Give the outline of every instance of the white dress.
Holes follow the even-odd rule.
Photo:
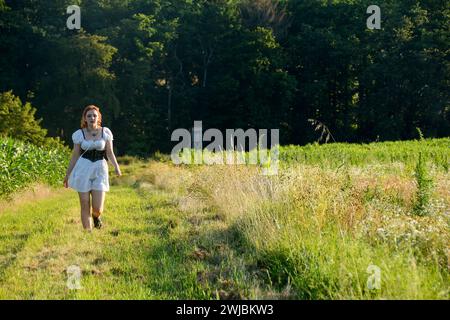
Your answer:
[[[68,179],[68,186],[73,189],[79,192],[88,192],[92,190],[105,191],[105,192],[109,191],[108,163],[106,159],[98,160],[93,162],[86,158],[80,157],[76,163]],[[78,130],[73,133],[72,138],[74,144],[80,144],[82,149],[87,150],[105,150],[106,145],[106,141],[112,141],[113,137],[112,132],[107,128],[103,126],[103,138],[96,140],[86,140],[81,129]]]

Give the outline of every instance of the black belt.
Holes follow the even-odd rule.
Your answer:
[[[108,161],[105,150],[90,150],[86,151],[82,149],[81,148],[82,156],[82,157],[87,159],[93,162],[104,159]]]

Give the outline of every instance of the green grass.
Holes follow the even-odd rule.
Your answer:
[[[0,299],[211,299],[242,288],[233,286],[235,275],[232,271],[236,266],[220,256],[225,252],[216,250],[224,238],[220,231],[220,222],[213,219],[204,222],[205,230],[192,232],[192,223],[177,208],[171,197],[165,192],[134,183],[133,185],[113,186],[108,196],[104,216],[105,228],[88,233],[82,231],[79,215],[77,193],[68,191],[57,191],[49,198],[33,203],[27,203],[0,213],[0,223],[2,227],[0,234]],[[74,265],[82,270],[81,290],[70,290],[67,286],[68,268]],[[216,232],[214,244],[205,240],[205,233]],[[227,284],[222,291],[222,283]]]
[[[30,202],[24,194],[0,211],[0,299],[332,299],[448,299],[450,294],[448,260],[450,192],[450,177],[443,161],[448,158],[448,139],[376,144],[368,146],[334,144],[281,149],[285,157],[289,154],[289,161],[284,161],[277,176],[263,176],[259,166],[173,166],[165,156],[159,155],[159,161],[144,161],[131,157],[123,158],[122,178],[111,176],[111,191],[107,195],[104,216],[105,228],[88,233],[82,231],[77,193],[72,190],[53,189],[51,196]],[[67,286],[68,268],[75,265],[81,269],[81,290],[70,290]],[[370,265],[380,267],[382,288],[374,290],[367,287]],[[420,185],[432,179],[432,187]],[[418,203],[423,214],[416,214]],[[55,173],[54,181],[58,181],[59,173]],[[30,182],[24,179],[23,186]]]
[[[332,167],[349,166],[364,166],[374,164],[402,163],[407,166],[414,168],[421,153],[426,161],[448,172],[450,161],[450,138],[444,138],[442,139],[428,139],[422,140],[389,142],[362,144],[337,143],[320,145],[316,144],[311,144],[303,147],[293,146],[280,147],[280,161],[285,164],[299,163]]]
[[[450,163],[450,138],[443,138],[439,139],[430,139],[362,144],[340,143],[321,144],[316,143],[303,146],[288,145],[279,147],[279,163],[282,169],[297,164],[315,165],[325,168],[334,168],[338,169],[350,166],[365,166],[385,164],[396,164],[400,163],[411,170],[415,167],[421,154],[425,162],[443,171],[448,172]],[[186,162],[191,162],[193,167],[197,165],[194,162],[194,149],[187,149],[186,154],[180,152],[179,157]],[[207,159],[217,159],[217,153],[211,153],[205,149],[201,155],[203,162],[207,164]],[[162,156],[158,153],[154,158],[158,161],[166,162],[170,162],[169,156]],[[249,152],[243,153],[246,164],[249,164],[250,158]],[[225,151],[221,158],[224,163],[227,161]],[[239,162],[235,153],[234,163]],[[257,157],[257,150],[252,150]],[[262,161],[261,159],[256,157],[255,160]]]
[[[447,299],[449,295],[448,283],[450,279],[447,272],[439,264],[419,262],[414,252],[407,250],[394,250],[386,243],[381,243],[375,246],[364,240],[341,234],[339,230],[330,226],[321,231],[320,236],[315,232],[297,228],[297,232],[303,232],[297,238],[293,238],[292,233],[281,237],[276,241],[253,250],[254,256],[258,263],[259,267],[267,270],[269,275],[266,281],[277,290],[281,291],[285,288],[290,288],[291,298],[300,299]],[[370,290],[367,284],[370,275],[366,270],[372,265],[380,268],[381,287],[377,290]],[[244,228],[243,233],[249,234]],[[251,243],[253,238],[248,238]]]
[[[450,295],[449,256],[448,245],[449,241],[450,179],[448,171],[449,139],[441,139],[364,145],[335,144],[315,146],[281,148],[281,167],[277,176],[268,177],[261,175],[261,168],[257,166],[183,166],[176,168],[168,164],[154,164],[152,181],[182,198],[193,199],[198,203],[206,202],[224,216],[229,230],[233,230],[240,241],[237,247],[246,269],[255,271],[259,293],[254,286],[249,292],[250,296],[302,299],[448,299]],[[378,290],[368,287],[370,265],[380,269],[381,286]],[[421,213],[416,213],[419,204]]]

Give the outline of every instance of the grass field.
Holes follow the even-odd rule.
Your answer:
[[[259,166],[175,166],[165,160],[140,161],[129,156],[119,159],[124,174],[122,178],[111,177],[111,191],[107,196],[104,216],[105,228],[89,234],[82,232],[77,194],[72,190],[43,186],[35,192],[26,191],[0,203],[0,299],[423,299],[446,299],[450,297],[449,267],[450,179],[448,168],[450,139],[359,145],[334,145],[281,148],[279,175],[263,176]],[[70,265],[81,269],[81,290],[70,290],[67,285]],[[370,286],[374,268],[379,270],[379,287]]]

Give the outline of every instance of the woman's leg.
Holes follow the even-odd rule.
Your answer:
[[[94,217],[100,217],[100,216],[103,212],[104,208],[105,192],[103,191],[92,190],[91,192],[92,194],[92,213]]]
[[[86,230],[92,230],[91,222],[90,205],[90,192],[79,192],[80,203],[81,211],[81,217],[83,228]]]

